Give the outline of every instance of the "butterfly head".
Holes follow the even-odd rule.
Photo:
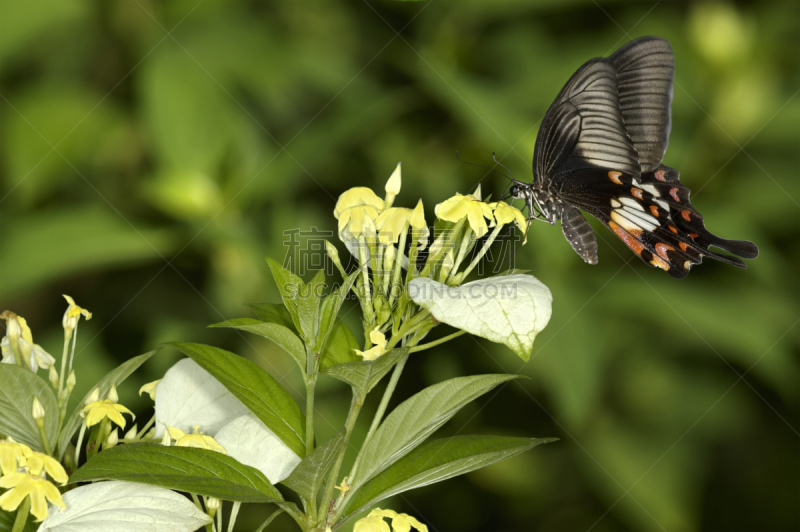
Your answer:
[[[529,184],[517,181],[510,187],[509,192],[510,196],[515,199],[521,199],[525,201],[529,211],[529,219],[535,219],[548,222],[552,225],[556,222],[559,217],[559,210],[556,202],[551,194],[547,191],[536,188],[534,184]]]

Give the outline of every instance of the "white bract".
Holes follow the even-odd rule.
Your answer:
[[[227,454],[242,463],[260,470],[273,485],[286,478],[298,464],[301,459],[268,428],[251,413],[237,418],[224,426],[215,436],[215,440],[226,449]]]
[[[49,516],[42,522],[37,532],[191,532],[209,523],[211,519],[194,505],[191,500],[168,489],[137,483],[121,481],[106,481],[87,485],[76,488],[64,494],[63,498],[67,508],[63,510],[51,505]]]
[[[163,435],[165,425],[177,428],[186,433],[193,433],[193,427],[199,425],[204,434],[214,434],[232,419],[246,414],[250,411],[215,378],[191,359],[183,359],[169,369],[157,387],[155,402],[156,426],[156,438]]]
[[[409,285],[409,293],[415,303],[430,311],[437,320],[467,332],[508,346],[524,360],[529,359],[535,336],[548,324],[552,311],[552,296],[548,288],[532,275],[515,274],[484,279],[453,287],[425,278],[414,278]]]

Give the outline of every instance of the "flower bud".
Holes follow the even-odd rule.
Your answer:
[[[58,389],[58,384],[59,378],[58,373],[54,366],[51,365],[49,369],[48,375],[48,379],[54,389]]]
[[[132,428],[124,435],[123,439],[126,441],[131,441],[135,439],[137,435],[138,431],[138,427],[135,423]]]
[[[104,443],[103,450],[112,448],[117,445],[119,441],[118,430],[115,428],[109,435]]]
[[[118,394],[115,385],[112,385],[108,393],[107,398],[107,399],[113,403],[117,403],[119,400]]]
[[[35,395],[34,397],[32,408],[32,415],[37,424],[44,419],[45,415],[45,411],[43,406],[39,400]]]
[[[338,251],[335,246],[326,240],[325,242],[326,246],[326,251],[329,258],[339,271],[343,278],[347,276],[341,263]]]
[[[66,382],[66,389],[67,389],[69,393],[71,393],[75,386],[76,382],[76,376],[74,370],[70,372]]]
[[[96,387],[92,389],[92,390],[87,398],[85,402],[86,405],[90,404],[99,400],[99,389]]]
[[[397,194],[399,194],[401,187],[401,165],[399,162],[396,168],[385,185],[385,190],[386,194],[385,199],[385,207],[386,209],[390,208]]]
[[[211,511],[215,511],[219,509],[221,506],[221,501],[218,499],[214,497],[208,497],[206,500],[206,508]]]

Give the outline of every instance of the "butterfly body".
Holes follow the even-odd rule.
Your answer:
[[[609,57],[589,60],[571,77],[545,115],[536,142],[533,165],[534,183],[515,181],[510,190],[511,197],[526,201],[530,217],[554,224],[560,220],[565,237],[579,255],[588,263],[597,264],[597,244],[591,227],[580,212],[587,212],[602,222],[648,265],[664,269],[675,277],[682,277],[706,256],[745,268],[740,258],[708,250],[711,245],[746,258],[754,258],[759,252],[752,242],[722,239],[706,230],[701,216],[689,202],[689,189],[681,184],[678,171],[662,164],[670,133],[674,57],[668,41],[654,37],[643,37],[627,44]]]

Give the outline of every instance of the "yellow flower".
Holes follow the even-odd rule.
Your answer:
[[[341,194],[334,209],[334,216],[337,220],[347,210],[354,207],[361,206],[371,207],[380,212],[385,208],[385,202],[381,199],[370,189],[366,187],[354,187]]]
[[[398,241],[401,235],[408,227],[413,210],[406,208],[397,208],[393,207],[385,210],[378,216],[375,222],[378,232],[379,241],[383,244],[394,243]]]
[[[363,357],[363,360],[368,361],[375,360],[386,352],[386,345],[387,341],[383,333],[377,327],[370,332],[370,339],[374,346],[366,351],[355,350],[356,354]]]
[[[379,508],[374,508],[367,517],[360,520],[354,525],[354,532],[390,532],[389,526],[382,520],[385,518],[392,518],[392,530],[395,532],[410,532],[412,527],[420,532],[428,532],[427,526],[421,523],[413,517],[407,514],[402,513],[398,514],[392,510],[382,510]]]
[[[91,320],[92,315],[89,311],[78,306],[70,296],[62,294],[69,304],[68,308],[65,312],[62,320],[62,324],[66,334],[70,336],[77,326],[80,316],[83,315],[86,320]]]
[[[31,512],[39,522],[43,521],[48,515],[47,501],[64,509],[66,507],[59,491],[55,485],[41,476],[25,472],[17,472],[0,477],[0,488],[13,488],[0,496],[0,507],[7,512],[14,512],[26,497],[30,496],[31,502]]]
[[[5,475],[17,472],[17,468],[26,463],[26,458],[32,455],[33,451],[25,444],[19,443],[10,438],[0,440],[0,474]]]
[[[26,466],[31,474],[38,476],[45,477],[42,473],[43,469],[53,480],[62,485],[67,484],[68,477],[62,465],[53,458],[45,454],[32,451],[31,456],[26,457]]]
[[[379,210],[374,207],[365,205],[359,205],[345,210],[338,218],[338,225],[339,237],[343,242],[347,242],[351,239],[357,239],[361,234],[372,235],[376,232],[376,220],[379,214]]]
[[[127,424],[122,414],[128,413],[135,419],[134,414],[124,406],[117,403],[118,398],[116,388],[112,386],[107,399],[99,400],[96,399],[88,404],[83,408],[82,412],[86,419],[86,423],[87,427],[91,427],[106,418],[108,418],[122,428]]]
[[[155,401],[156,392],[158,384],[159,384],[161,379],[148,383],[142,386],[139,391],[140,397],[143,393],[147,393],[150,396],[151,400]]]
[[[401,165],[399,162],[396,168],[391,175],[385,186],[386,197],[385,198],[385,207],[388,208],[392,206],[394,199],[401,189]]]
[[[488,232],[488,227],[485,219],[493,221],[492,210],[491,206],[483,202],[475,195],[465,195],[458,194],[437,205],[435,209],[435,213],[438,218],[447,221],[454,222],[458,222],[466,217],[470,226],[476,237],[480,238]],[[480,189],[476,190],[477,195]]]
[[[210,436],[202,434],[199,424],[193,427],[193,433],[188,434],[177,428],[167,426],[170,437],[176,441],[176,446],[192,447],[206,449],[219,452],[223,454],[227,454],[224,448]]]
[[[41,367],[48,370],[54,363],[55,359],[37,344],[33,343],[31,331],[25,319],[10,311],[4,311],[0,316],[7,321],[6,334],[0,342],[0,349],[3,363],[16,363],[15,352],[26,366],[35,372]]]
[[[491,204],[494,212],[495,219],[499,225],[503,225],[514,222],[523,232],[527,231],[528,224],[527,220],[520,210],[503,202],[496,202],[498,203]]]

